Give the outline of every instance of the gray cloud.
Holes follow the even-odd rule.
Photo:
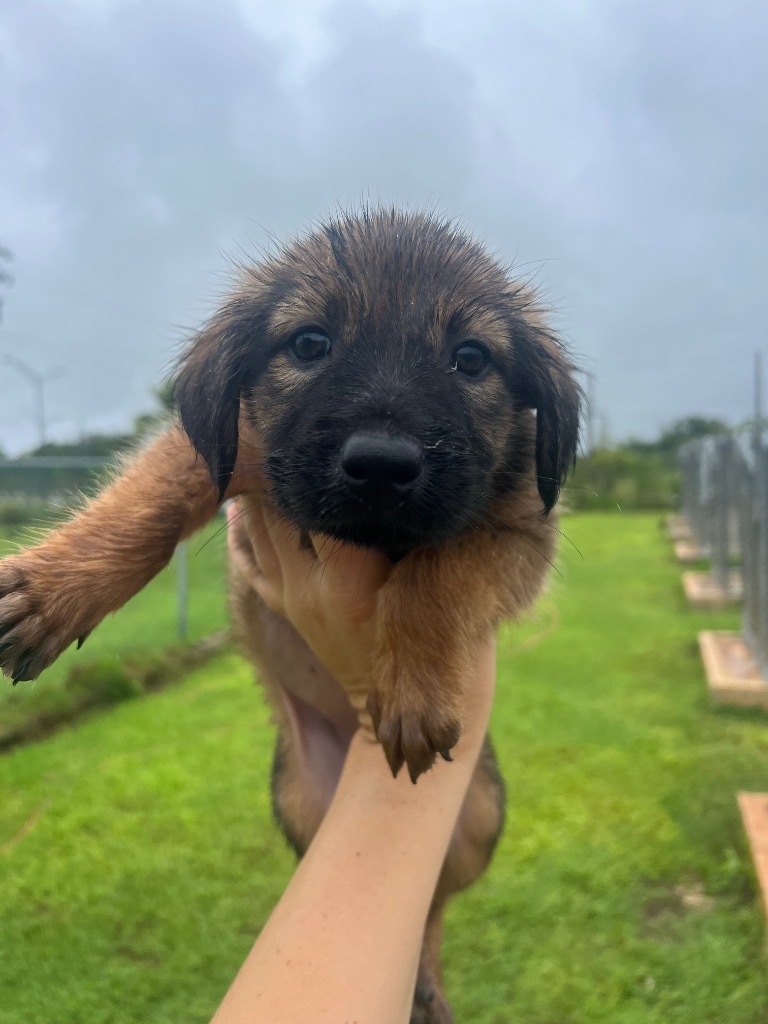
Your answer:
[[[558,322],[598,381],[598,401],[616,435],[653,433],[663,422],[692,411],[738,419],[748,414],[750,357],[766,321],[768,84],[763,52],[768,20],[765,5],[564,3],[460,3],[288,5],[276,12],[224,0],[216,5],[168,0],[79,4],[51,0],[16,0],[0,18],[0,240],[17,255],[0,345],[41,368],[67,366],[68,374],[49,387],[57,433],[126,424],[174,357],[179,325],[195,326],[223,288],[224,252],[266,244],[270,234],[294,233],[335,206],[370,199],[436,206],[459,215],[494,247],[534,271],[560,310]],[[0,444],[18,450],[34,440],[24,383],[5,370],[0,378]]]

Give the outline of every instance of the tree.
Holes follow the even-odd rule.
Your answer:
[[[132,447],[135,443],[135,437],[130,434],[88,434],[69,442],[48,442],[27,453],[33,456],[91,456],[105,458],[109,458],[115,453]]]
[[[720,434],[729,432],[729,426],[721,420],[699,416],[689,416],[677,420],[663,430],[657,440],[649,441],[630,440],[619,446],[625,450],[641,453],[659,453],[665,456],[673,457],[681,445],[690,440],[701,437]]]
[[[658,451],[676,451],[680,445],[690,440],[701,437],[729,432],[729,428],[726,423],[718,419],[709,418],[698,416],[690,416],[676,421],[663,431],[658,442]]]

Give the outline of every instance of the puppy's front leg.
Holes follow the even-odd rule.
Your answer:
[[[460,735],[462,680],[466,673],[472,625],[466,621],[467,593],[456,589],[454,579],[456,557],[449,551],[422,550],[412,553],[395,567],[380,596],[381,630],[375,659],[376,679],[368,698],[368,707],[376,733],[394,775],[406,762],[412,781],[429,768],[438,753],[447,760]],[[472,610],[472,618],[488,618],[475,606]]]
[[[180,427],[172,427],[125,465],[110,486],[61,527],[54,530],[36,546],[0,561],[0,670],[15,681],[33,679],[75,640],[80,643],[109,612],[115,611],[150,581],[169,561],[178,542],[213,518],[218,506],[218,496],[204,462],[197,455]]]
[[[506,533],[466,535],[445,548],[417,550],[397,564],[381,593],[382,626],[375,658],[376,680],[366,702],[374,730],[395,776],[405,762],[413,782],[432,765],[438,753],[447,760],[460,735],[464,685],[471,674],[477,647],[502,618],[514,617],[537,598],[548,565],[552,546],[542,549],[541,537],[533,530],[521,528]]]

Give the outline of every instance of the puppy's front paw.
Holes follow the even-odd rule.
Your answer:
[[[61,599],[52,580],[46,577],[46,564],[30,553],[0,560],[0,672],[12,679],[14,683],[35,678],[49,665],[76,639],[84,640],[91,627],[72,613],[73,605]]]
[[[392,772],[395,777],[405,762],[412,782],[432,766],[438,754],[446,760],[451,761],[450,751],[458,741],[461,729],[460,722],[455,715],[436,706],[429,706],[426,701],[416,702],[412,699],[404,703],[378,690],[373,690],[367,698],[367,709],[371,717],[376,736],[383,749]]]

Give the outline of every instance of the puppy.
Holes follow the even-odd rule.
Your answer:
[[[175,393],[182,426],[174,426],[128,464],[104,492],[37,546],[0,562],[0,668],[15,681],[34,678],[75,640],[80,644],[107,613],[121,606],[168,562],[178,542],[212,518],[223,499],[236,498],[229,529],[231,608],[236,632],[270,696],[279,728],[272,783],[275,815],[299,856],[304,852],[328,807],[357,717],[336,685],[289,624],[265,608],[251,585],[255,566],[249,518],[267,493],[283,517],[304,535],[319,533],[385,553],[395,565],[381,593],[373,676],[365,710],[394,774],[405,765],[414,783],[439,755],[447,759],[460,734],[462,695],[473,640],[503,619],[519,615],[539,594],[553,557],[555,531],[549,517],[576,453],[580,403],[574,368],[529,290],[454,225],[426,215],[366,209],[330,222],[273,256],[243,268],[232,296],[190,346],[179,366]],[[442,991],[439,963],[442,913],[447,896],[471,883],[488,865],[503,820],[503,787],[490,746],[486,743],[447,857],[427,925],[412,1022],[447,1024],[453,1018]]]

